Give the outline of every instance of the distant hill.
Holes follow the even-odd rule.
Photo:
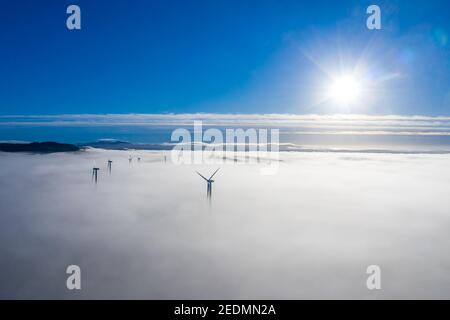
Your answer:
[[[174,146],[161,144],[143,143],[132,143],[116,140],[100,140],[94,142],[79,144],[80,147],[90,147],[109,150],[171,150]]]
[[[80,147],[70,144],[65,144],[54,142],[34,142],[30,143],[0,143],[0,151],[7,152],[29,152],[44,153],[67,152],[79,151]]]

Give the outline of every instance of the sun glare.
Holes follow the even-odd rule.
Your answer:
[[[345,104],[349,104],[354,102],[358,99],[361,90],[360,85],[355,77],[351,75],[345,75],[334,79],[330,89],[329,96],[334,100],[339,103]]]

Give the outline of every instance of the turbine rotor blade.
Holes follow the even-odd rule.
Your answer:
[[[216,173],[221,169],[219,168],[211,175],[212,176],[208,179],[211,180]]]
[[[201,176],[204,180],[208,181],[208,179],[206,178],[197,171],[197,174]]]

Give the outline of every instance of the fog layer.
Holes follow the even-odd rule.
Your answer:
[[[282,153],[277,174],[262,176],[260,168],[265,163],[220,165],[221,169],[214,178],[211,205],[206,198],[206,183],[195,171],[209,177],[218,165],[176,165],[163,162],[162,152],[140,151],[129,165],[129,152],[89,150],[84,152],[41,155],[0,153],[0,298],[53,298],[72,299],[87,298],[206,299],[399,298],[450,298],[450,196],[450,155],[353,154],[317,153]],[[66,289],[66,267],[71,264],[80,265],[82,290]],[[366,267],[380,265],[382,290],[366,289]],[[94,162],[100,168],[97,186],[90,179]],[[107,159],[113,160],[111,175],[107,171]]]

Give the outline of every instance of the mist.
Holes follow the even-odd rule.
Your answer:
[[[260,168],[266,164],[178,165],[163,161],[163,153],[159,151],[110,151],[90,149],[82,152],[40,155],[0,153],[0,298],[63,299],[353,299],[450,298],[450,258],[448,254],[450,242],[449,188],[450,184],[450,154],[366,154],[281,152],[277,174],[262,176]],[[368,290],[366,268],[370,265],[379,265],[382,272],[382,290]],[[66,268],[73,263],[81,268],[81,290],[68,290]],[[206,198],[206,183],[195,172],[208,176],[218,167],[222,167],[214,178],[211,205]],[[94,164],[100,168],[97,185],[91,181],[91,171]],[[113,160],[111,175],[107,170],[107,159]],[[135,158],[128,164],[130,154]]]

